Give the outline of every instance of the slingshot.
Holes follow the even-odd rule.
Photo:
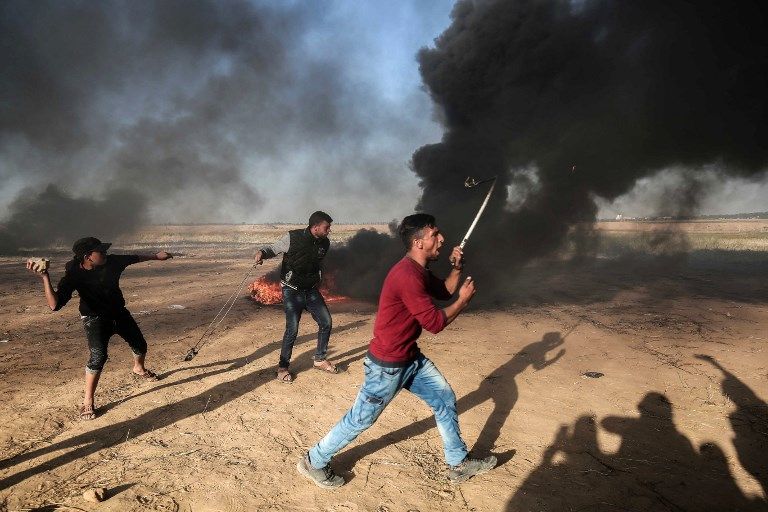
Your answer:
[[[197,343],[192,347],[190,349],[183,360],[186,362],[190,361],[194,358],[205,343],[203,341],[207,334],[211,334],[221,323],[227,315],[233,306],[242,287],[256,266],[256,263],[249,268],[248,272],[232,294],[227,300],[203,333]],[[222,316],[222,312],[226,307],[226,311]]]

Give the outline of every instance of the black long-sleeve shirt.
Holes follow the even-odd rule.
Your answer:
[[[74,261],[67,264],[65,274],[60,281],[57,288],[57,302],[55,311],[60,310],[71,298],[73,293],[76,289],[80,297],[80,303],[79,308],[81,315],[115,317],[125,308],[125,300],[119,286],[119,280],[120,276],[127,266],[142,261],[138,255],[115,255],[111,254],[107,256],[105,264],[89,270],[84,269]]]

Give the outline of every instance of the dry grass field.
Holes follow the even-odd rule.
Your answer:
[[[768,220],[726,220],[718,221],[702,220],[700,221],[653,222],[621,221],[597,223],[596,227],[606,246],[620,246],[640,249],[647,248],[649,240],[663,236],[682,235],[686,238],[688,250],[764,251],[768,251]]]
[[[123,246],[131,246],[142,244],[154,247],[161,245],[172,247],[198,246],[227,244],[230,249],[232,245],[240,245],[249,248],[256,244],[260,244],[272,242],[289,230],[304,227],[304,225],[292,224],[280,224],[258,225],[249,224],[231,225],[155,225],[146,227],[138,233],[126,236],[115,241]],[[374,229],[387,232],[387,226],[382,224],[334,224],[332,228],[332,238],[335,243],[342,243],[351,237],[360,229]]]
[[[438,336],[425,333],[419,345],[441,370],[456,392],[463,436],[477,454],[495,453],[501,462],[495,470],[456,487],[446,482],[440,437],[428,407],[404,391],[373,426],[333,461],[349,483],[334,493],[319,489],[296,473],[295,463],[349,408],[363,380],[362,361],[372,331],[375,305],[351,300],[331,303],[334,325],[329,354],[344,370],[335,376],[310,369],[316,328],[309,315],[303,318],[292,364],[297,380],[286,386],[273,378],[285,321],[281,306],[260,306],[242,293],[225,320],[192,362],[181,361],[247,271],[257,244],[271,242],[292,226],[152,226],[115,242],[115,252],[173,251],[182,254],[168,262],[148,262],[129,267],[120,282],[129,306],[149,341],[148,365],[162,376],[158,383],[139,382],[130,375],[131,350],[117,337],[110,342],[110,356],[97,393],[98,419],[77,420],[87,349],[75,301],[56,314],[46,308],[39,279],[23,269],[23,258],[0,256],[0,415],[0,511],[158,511],[167,512],[262,511],[390,512],[465,511],[768,511],[768,253],[765,222],[636,224],[613,222],[597,224],[595,258],[572,260],[560,258],[530,264],[518,275],[507,303],[490,307],[473,306]],[[56,280],[69,253],[63,249],[49,252]],[[332,241],[342,242],[362,226],[334,226]],[[102,503],[84,501],[83,492],[98,487],[108,490]],[[279,258],[255,270],[254,279],[279,265]],[[657,240],[674,240],[671,253],[659,250]]]

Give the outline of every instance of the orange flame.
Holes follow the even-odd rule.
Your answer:
[[[282,291],[280,281],[269,281],[266,275],[260,277],[255,281],[249,285],[249,291],[252,299],[262,304],[267,305],[278,304],[282,302]],[[345,296],[336,294],[331,290],[334,286],[334,280],[332,276],[326,276],[321,285],[319,290],[326,302],[337,302],[349,299]]]
[[[267,280],[266,276],[262,276],[248,286],[252,299],[259,303],[267,305],[282,303],[282,294],[280,282],[270,281]]]
[[[323,281],[320,286],[319,290],[323,297],[326,302],[335,302],[344,301],[349,299],[349,297],[342,295],[335,294],[332,290],[335,288],[335,277],[330,274],[324,276]]]

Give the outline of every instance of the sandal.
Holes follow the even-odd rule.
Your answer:
[[[336,374],[340,373],[338,367],[326,359],[321,361],[316,361],[313,363],[313,367],[318,370],[320,370],[329,373]]]
[[[293,377],[289,370],[286,368],[278,368],[276,379],[281,382],[286,383],[292,383]]]
[[[93,404],[87,406],[83,404],[79,409],[79,419],[84,421],[96,419],[96,415],[95,408]]]
[[[135,377],[137,378],[141,378],[145,380],[150,382],[154,382],[159,380],[159,377],[153,372],[151,370],[145,369],[143,373],[140,374],[135,372],[132,372]]]

